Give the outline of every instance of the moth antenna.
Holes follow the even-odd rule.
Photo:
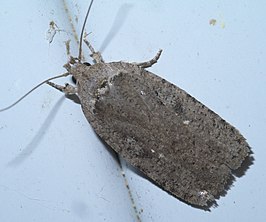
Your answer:
[[[80,37],[79,48],[79,54],[78,58],[80,62],[81,61],[82,53],[82,43],[84,31],[88,16],[92,6],[94,0],[91,0],[89,7],[86,14],[84,22],[82,28]]]
[[[17,104],[32,92],[38,88],[42,85],[48,82],[49,81],[59,78],[68,76],[69,74],[70,73],[65,73],[63,74],[49,78],[40,83],[33,88],[20,98],[17,101],[10,105],[2,109],[0,109],[0,112],[7,110],[11,108]]]

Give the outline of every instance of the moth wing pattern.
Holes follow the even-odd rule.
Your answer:
[[[231,170],[238,168],[249,153],[249,147],[242,135],[232,126],[212,111],[181,89],[156,75],[131,63],[118,62],[103,64],[104,70],[98,67],[97,71],[99,76],[103,73],[112,73],[105,82],[105,84],[97,84],[91,98],[85,93],[89,80],[85,76],[79,92],[82,108],[86,117],[98,135],[109,145],[132,165],[137,168],[171,194],[193,205],[206,206],[223,192],[228,180],[232,175]],[[93,97],[93,111],[87,107]]]

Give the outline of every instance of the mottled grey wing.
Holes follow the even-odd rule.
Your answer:
[[[237,130],[195,99],[182,90],[163,79],[143,69],[140,74],[136,74],[133,69],[128,69],[127,73],[120,73],[111,79],[109,90],[99,96],[95,104],[95,118],[100,126],[95,130],[100,137],[131,164],[140,170],[167,191],[173,195],[195,205],[204,206],[213,201],[223,190],[231,174],[231,170],[239,167],[249,151],[248,145]]]

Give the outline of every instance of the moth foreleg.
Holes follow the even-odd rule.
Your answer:
[[[90,56],[91,56],[96,63],[104,63],[104,61],[102,57],[100,52],[96,52],[92,46],[86,38],[84,38],[84,40],[85,44],[86,44],[92,53]]]
[[[62,86],[49,81],[48,80],[47,84],[60,91],[66,94],[67,95],[76,94],[77,92],[77,88],[67,83],[66,82],[65,86]]]
[[[160,49],[155,56],[155,57],[148,61],[143,62],[139,63],[135,63],[136,65],[142,68],[146,68],[150,67],[158,61],[162,52],[162,49]]]

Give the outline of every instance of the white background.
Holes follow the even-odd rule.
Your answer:
[[[207,1],[143,0],[139,1],[127,0],[95,0],[86,29],[91,43],[102,52],[106,61],[142,61],[152,58],[160,47],[164,50],[160,61],[149,70],[163,77],[184,89],[239,129],[246,138],[254,153],[255,162],[242,178],[238,178],[226,196],[218,200],[219,206],[209,212],[194,208],[176,199],[130,169],[124,166],[139,216],[144,221],[262,221],[266,219],[265,203],[266,191],[265,159],[266,107],[266,44],[265,1]],[[10,110],[0,113],[0,221],[137,221],[119,165],[114,156],[99,140],[83,115],[79,105],[66,98],[59,92],[45,85],[30,95],[22,102]],[[0,78],[0,108],[7,106],[44,79],[64,72],[63,64],[68,61],[64,41],[71,39],[71,55],[77,56],[78,47],[73,37],[72,30],[63,1],[11,1],[0,2],[0,61],[1,65]],[[89,1],[67,1],[67,7],[79,34]],[[50,45],[46,37],[50,21],[54,21],[62,31],[56,33]],[[213,18],[218,22],[213,26],[208,23]],[[88,49],[83,49],[89,62]],[[70,79],[64,79],[56,82],[64,83]]]

